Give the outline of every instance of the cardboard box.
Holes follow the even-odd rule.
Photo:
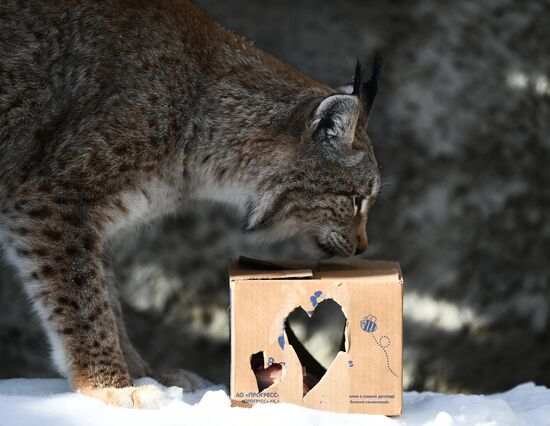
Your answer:
[[[231,396],[234,406],[250,406],[254,404],[287,402],[312,408],[337,412],[400,415],[402,408],[402,310],[403,282],[399,264],[395,262],[364,260],[332,260],[315,263],[288,261],[268,262],[242,258],[230,263],[231,332]],[[290,328],[286,318],[299,306],[311,318],[320,304],[330,299],[339,304],[346,319],[344,343],[327,370],[319,372],[322,367],[307,351]],[[275,370],[278,381],[263,390],[260,375]],[[322,378],[315,377],[325,372]]]

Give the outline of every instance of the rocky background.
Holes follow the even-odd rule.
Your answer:
[[[550,147],[550,2],[505,0],[467,1],[405,0],[376,1],[266,0],[199,0],[199,4],[215,19],[319,80],[335,86],[351,80],[355,59],[381,49],[385,56],[385,68],[370,128],[385,179],[382,196],[369,217],[370,257],[400,260],[406,280],[405,388],[441,391],[495,392],[529,380],[550,386]],[[240,219],[233,210],[198,204],[178,217],[118,242],[112,250],[121,283],[131,336],[147,360],[156,368],[187,367],[216,382],[228,382],[229,360],[226,258],[240,254],[271,257],[299,256],[292,243],[255,248],[239,233]],[[45,341],[11,270],[3,263],[0,268],[0,377],[51,377]]]

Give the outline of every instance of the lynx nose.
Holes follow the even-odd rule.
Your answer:
[[[363,230],[359,236],[358,239],[358,244],[356,250],[356,255],[363,253],[367,248],[368,244],[368,240],[366,232],[366,230]]]

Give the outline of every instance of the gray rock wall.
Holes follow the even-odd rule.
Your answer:
[[[321,81],[335,86],[351,80],[355,59],[381,47],[386,59],[379,95],[372,117],[371,132],[385,180],[381,198],[369,217],[369,257],[400,260],[406,280],[405,317],[405,382],[406,388],[482,392],[498,391],[529,380],[550,386],[550,265],[550,220],[550,93],[550,2],[501,0],[473,1],[394,1],[350,0],[334,2],[316,0],[232,1],[199,0],[199,4],[218,21]],[[188,367],[217,382],[227,381],[229,363],[226,258],[240,254],[275,257],[299,256],[292,243],[255,248],[239,234],[240,220],[232,210],[197,204],[177,218],[122,240],[112,248],[126,306],[130,333],[139,349],[156,368]],[[44,340],[10,269],[0,268],[0,377],[51,375]]]

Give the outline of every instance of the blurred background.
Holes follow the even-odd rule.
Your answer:
[[[550,1],[502,0],[468,1],[404,0],[350,0],[332,1],[310,0],[198,0],[198,4],[217,21],[322,82],[335,86],[351,81],[356,57],[366,57],[378,48],[384,52],[385,66],[369,129],[385,182],[379,200],[370,213],[368,228],[370,246],[366,257],[400,260],[406,282],[404,380],[406,389],[442,391],[496,392],[530,380],[550,387],[550,40]],[[129,332],[138,349],[156,369],[188,367],[215,382],[228,383],[229,354],[227,258],[241,254],[257,257],[299,257],[293,242],[261,247],[253,246],[240,235],[241,218],[233,210],[198,204],[175,218],[126,238],[111,248],[125,304]],[[0,377],[47,377],[56,375],[49,365],[47,343],[11,269],[3,262],[0,267]]]

